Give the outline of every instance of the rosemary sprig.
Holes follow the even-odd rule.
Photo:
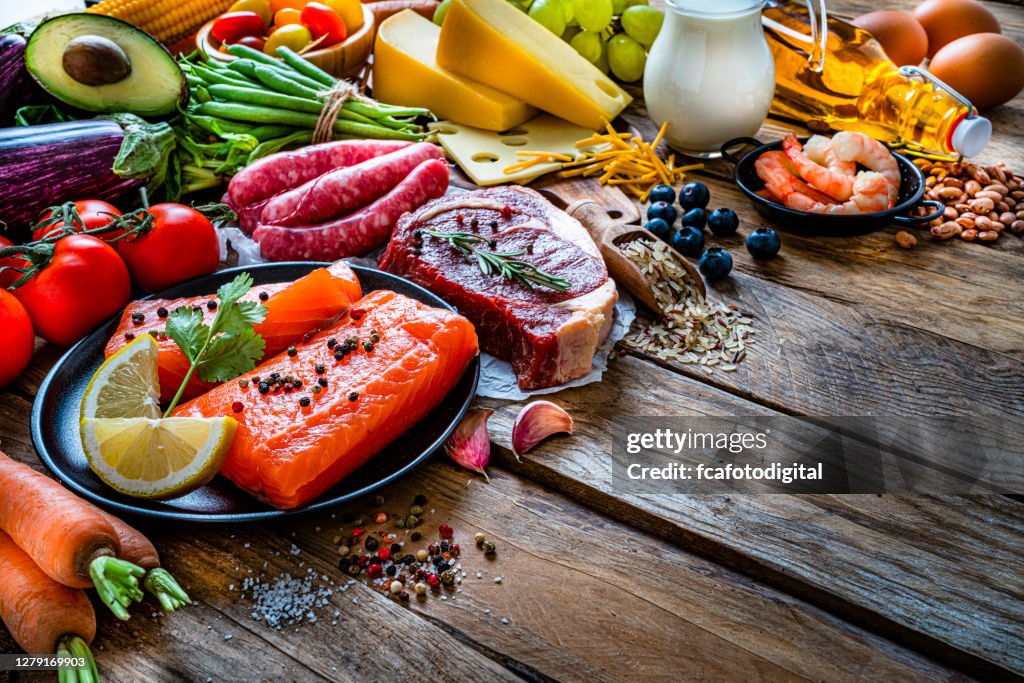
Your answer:
[[[464,232],[441,232],[429,230],[422,230],[423,234],[447,241],[452,246],[460,251],[469,263],[474,257],[482,272],[486,275],[496,274],[512,282],[516,282],[529,289],[533,289],[533,284],[563,292],[567,291],[572,286],[570,282],[539,269],[528,263],[514,258],[527,253],[526,249],[510,252],[485,251],[478,245],[485,245],[491,249],[496,249],[496,241],[476,234]]]

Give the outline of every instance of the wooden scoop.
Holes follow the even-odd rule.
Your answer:
[[[575,202],[565,209],[567,213],[578,220],[588,231],[598,246],[611,276],[638,300],[653,311],[663,313],[656,300],[653,289],[645,276],[636,264],[627,257],[619,246],[637,239],[647,239],[653,244],[659,239],[645,229],[612,220],[601,206],[589,199],[582,199]],[[678,260],[686,270],[703,296],[706,296],[706,287],[701,275],[687,259],[673,249]]]

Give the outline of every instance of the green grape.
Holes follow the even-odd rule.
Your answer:
[[[597,61],[593,64],[603,73],[608,75],[610,70],[609,67],[608,52],[606,48],[607,44],[602,42],[602,49],[601,54]]]
[[[627,35],[619,33],[612,37],[608,43],[608,60],[611,71],[620,81],[631,82],[639,80],[643,75],[646,62],[646,53],[640,43]]]
[[[561,36],[565,29],[565,24],[564,15],[561,7],[556,4],[557,0],[534,0],[528,14],[532,18],[557,36]]]
[[[561,38],[562,42],[571,43],[575,36],[580,33],[581,29],[577,26],[567,26],[564,32],[562,33]]]
[[[612,22],[613,16],[612,0],[572,0],[574,15],[584,29],[591,31],[599,32],[605,28]]]
[[[589,31],[583,30],[576,34],[569,43],[579,54],[592,63],[597,63],[604,52],[604,46],[599,34]]]
[[[564,20],[568,26],[574,19],[574,14],[572,0],[555,0],[556,4],[560,6],[563,12]]]
[[[622,27],[626,34],[648,48],[653,44],[661,29],[664,19],[664,15],[660,10],[647,6],[638,5],[626,9],[621,16]]]
[[[452,0],[443,0],[437,7],[433,15],[433,21],[436,25],[441,26],[449,8]]]
[[[626,7],[639,6],[646,6],[649,4],[648,0],[626,0]]]
[[[623,11],[627,8],[627,0],[612,0],[613,14],[617,16],[621,15]]]

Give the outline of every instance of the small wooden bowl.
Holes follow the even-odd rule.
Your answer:
[[[374,15],[367,5],[363,5],[364,25],[344,41],[328,48],[312,50],[303,54],[306,59],[325,71],[340,79],[354,74],[366,64],[373,47],[375,32],[375,24]],[[198,31],[196,38],[197,48],[211,59],[226,62],[234,61],[237,57],[220,51],[220,43],[212,35],[212,26],[215,20],[211,20]]]

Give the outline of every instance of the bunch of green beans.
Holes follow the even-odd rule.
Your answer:
[[[280,60],[243,45],[231,45],[225,49],[237,59],[224,63],[213,59],[201,62],[186,58],[180,62],[191,89],[191,103],[179,119],[176,129],[179,141],[180,194],[215,186],[245,166],[263,157],[286,148],[310,144],[325,102],[325,95],[338,83],[337,79],[286,47],[277,48]],[[416,119],[434,116],[426,109],[387,105],[363,98],[350,98],[342,106],[333,127],[333,138],[369,138],[393,140],[421,141],[428,135]]]

